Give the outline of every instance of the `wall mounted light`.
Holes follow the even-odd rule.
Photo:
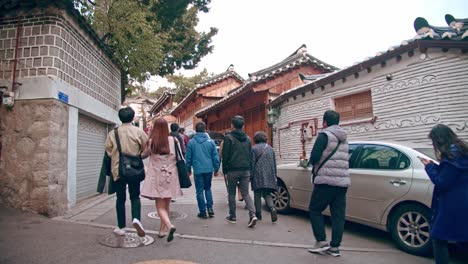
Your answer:
[[[279,115],[279,112],[277,108],[270,108],[270,109],[267,114],[267,121],[268,125],[272,126],[276,121]]]

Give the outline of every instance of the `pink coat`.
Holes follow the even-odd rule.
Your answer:
[[[141,196],[149,199],[162,198],[171,198],[181,196],[183,195],[180,186],[178,178],[178,174],[176,165],[176,161],[174,139],[171,135],[168,137],[170,149],[170,154],[162,155],[154,154],[150,153],[148,158],[149,160],[145,168],[146,172],[146,176],[141,191]]]

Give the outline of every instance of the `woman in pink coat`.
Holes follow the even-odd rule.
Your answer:
[[[169,231],[167,239],[168,242],[172,241],[176,229],[169,219],[169,206],[172,198],[177,197],[182,195],[178,178],[176,163],[175,147],[180,148],[176,139],[169,135],[168,122],[162,118],[154,120],[153,128],[150,134],[148,144],[142,156],[145,158],[149,156],[149,160],[146,172],[146,177],[141,192],[141,196],[155,201],[156,210],[160,218],[159,238],[164,238],[165,232]]]

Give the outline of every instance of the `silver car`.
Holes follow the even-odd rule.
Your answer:
[[[428,177],[418,156],[434,160],[434,150],[429,146],[406,143],[395,143],[367,141],[355,141],[349,143],[351,186],[348,190],[347,197],[346,219],[355,222],[390,232],[398,247],[409,253],[419,255],[425,255],[430,252],[431,244],[429,235],[430,205],[432,197],[433,185]],[[279,213],[288,213],[293,208],[307,211],[313,187],[311,183],[311,168],[300,167],[296,164],[278,165],[278,190],[274,195],[274,202]],[[329,210],[324,213],[329,215]]]

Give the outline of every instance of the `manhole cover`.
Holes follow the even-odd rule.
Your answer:
[[[169,214],[169,218],[172,219],[185,219],[188,215],[185,213],[177,211],[171,211]],[[159,215],[158,215],[157,211],[153,211],[153,212],[148,213],[148,217],[151,218],[156,219],[160,219]]]
[[[153,243],[154,242],[154,238],[150,236],[141,237],[141,238],[135,233],[130,233],[126,232],[125,236],[119,236],[112,234],[102,237],[99,239],[99,243],[106,246],[116,248],[130,248],[141,247],[149,245]]]
[[[135,264],[196,264],[193,262],[191,262],[179,260],[149,260],[151,261],[146,261],[134,263]]]

